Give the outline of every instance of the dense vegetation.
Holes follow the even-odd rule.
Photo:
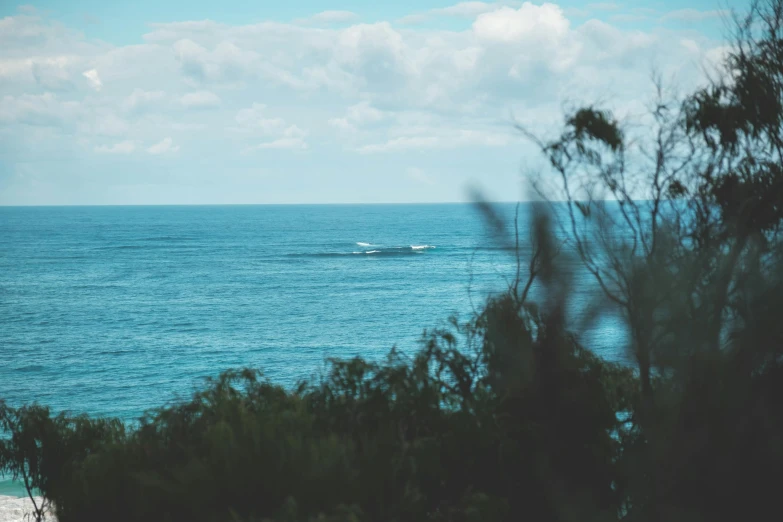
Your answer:
[[[533,206],[532,253],[523,260],[516,235],[508,239],[500,222],[497,235],[517,257],[519,269],[506,293],[488,299],[476,317],[424,335],[420,351],[409,357],[393,350],[381,364],[360,359],[333,362],[321,381],[301,383],[293,392],[271,384],[253,370],[225,373],[184,403],[152,411],[133,429],[115,420],[55,415],[42,406],[13,407],[0,401],[0,469],[44,496],[37,517],[51,508],[61,522],[116,521],[610,521],[683,521],[758,520],[781,516],[777,495],[783,483],[783,269],[779,231],[783,214],[783,0],[768,0],[737,21],[736,41],[721,78],[682,99],[667,99],[661,87],[641,135],[633,136],[606,111],[587,106],[568,114],[562,134],[548,141],[534,136],[554,171],[535,184],[544,201]],[[575,255],[590,272],[608,304],[597,302],[592,318],[610,309],[621,314],[630,333],[630,365],[609,364],[584,347],[566,312],[573,294],[563,258]],[[567,200],[568,215],[552,216],[546,198]],[[565,246],[554,241],[553,226],[562,226],[570,241]],[[490,205],[482,205],[492,224],[500,221]],[[532,285],[541,291],[535,304],[529,296]]]

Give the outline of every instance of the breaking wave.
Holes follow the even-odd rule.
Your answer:
[[[403,246],[385,247],[375,246],[371,249],[352,253],[356,254],[378,256],[395,256],[418,255],[423,254],[425,249],[433,248],[429,246],[417,246],[412,245],[410,246]]]
[[[348,252],[313,252],[296,254],[292,253],[287,255],[294,257],[335,257],[361,255],[364,256],[400,256],[423,255],[429,250],[436,248],[435,246],[429,245],[392,246],[388,247],[361,242],[355,244],[363,248],[360,250],[355,250]]]

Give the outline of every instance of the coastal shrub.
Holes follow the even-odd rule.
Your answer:
[[[72,490],[70,480],[71,472],[105,445],[124,440],[125,427],[119,421],[111,419],[91,419],[85,416],[67,416],[64,412],[53,417],[49,408],[35,404],[14,409],[0,399],[0,472],[23,484],[33,505],[32,515],[38,522],[51,512],[51,499],[56,498],[66,498]],[[43,493],[43,499],[39,501],[35,496]]]

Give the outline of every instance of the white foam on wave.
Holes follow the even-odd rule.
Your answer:
[[[379,253],[382,251],[378,250],[372,250],[370,251],[366,251],[365,254],[370,254]]]
[[[419,250],[432,249],[436,248],[435,246],[427,245],[411,245],[411,249],[414,250]]]
[[[357,242],[356,245],[362,247],[368,247],[372,246],[372,244],[364,242]]]

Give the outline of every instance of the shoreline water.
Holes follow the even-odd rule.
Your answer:
[[[31,515],[33,512],[33,505],[31,501],[28,497],[19,497],[0,495],[0,522],[22,522],[28,520],[32,520]],[[47,516],[47,520],[56,522],[56,518],[52,516]],[[36,502],[40,502],[42,499],[36,496]]]

